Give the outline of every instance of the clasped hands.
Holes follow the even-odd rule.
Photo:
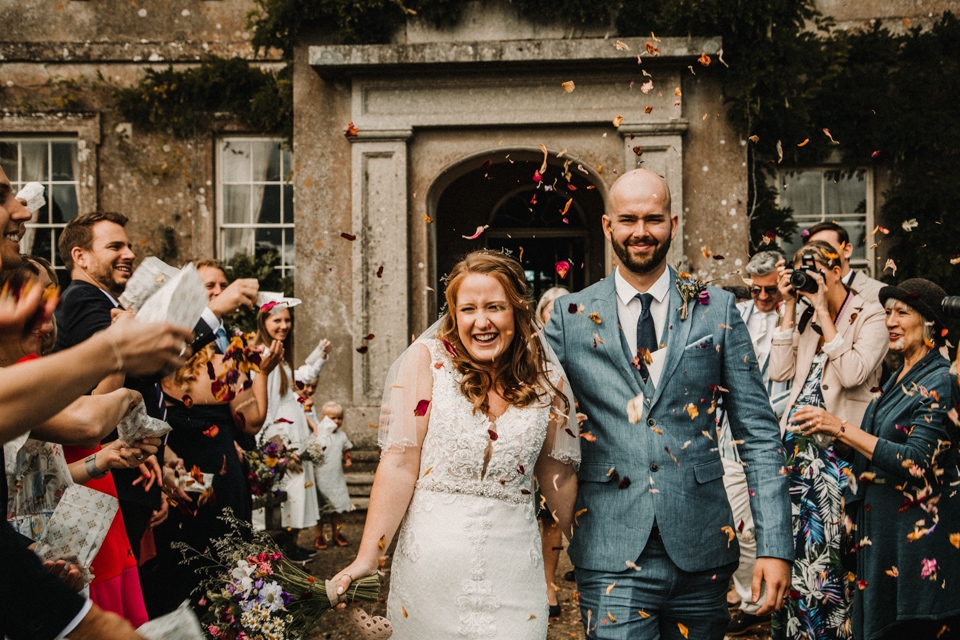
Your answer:
[[[810,406],[801,406],[796,409],[791,417],[790,422],[792,426],[789,430],[804,436],[810,436],[816,434],[822,434],[835,438],[839,436],[853,425],[831,414],[822,408]]]

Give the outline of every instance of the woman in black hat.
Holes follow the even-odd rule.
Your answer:
[[[948,416],[956,386],[948,361],[938,351],[945,338],[941,302],[946,294],[938,285],[923,279],[910,279],[897,286],[885,286],[879,293],[885,308],[890,350],[901,354],[904,364],[886,383],[880,396],[871,403],[859,428],[820,409],[805,409],[804,433],[825,433],[852,450],[854,469],[847,505],[848,518],[856,522],[856,593],[852,618],[854,637],[860,640],[895,638],[960,638],[960,507],[957,450],[960,431]]]

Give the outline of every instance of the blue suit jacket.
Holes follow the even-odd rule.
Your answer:
[[[736,308],[733,294],[709,286],[710,303],[691,305],[687,320],[678,319],[681,299],[676,287],[671,287],[668,318],[659,342],[666,345],[666,357],[657,389],[644,382],[630,362],[632,358],[618,320],[615,280],[612,276],[582,291],[557,300],[545,334],[563,366],[587,421],[582,427],[596,435],[596,442],[583,442],[577,511],[581,513],[568,553],[576,566],[601,571],[624,571],[626,561],[637,561],[656,521],[669,556],[682,571],[703,571],[735,562],[740,555],[736,538],[722,529],[735,526],[724,488],[714,402],[722,399],[744,464],[749,487],[759,555],[793,560],[793,541],[787,479],[781,472],[783,465],[779,427],[766,394],[748,332]],[[629,423],[626,404],[643,391],[645,398],[644,416],[638,424]],[[571,313],[570,307],[583,305],[583,313]],[[599,314],[599,325],[588,316],[592,312]],[[671,282],[677,275],[671,268]]]

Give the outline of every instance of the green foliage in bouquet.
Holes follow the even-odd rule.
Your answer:
[[[228,507],[220,518],[230,525],[231,533],[211,541],[211,550],[201,552],[183,543],[173,543],[184,555],[183,563],[194,566],[202,579],[200,588],[204,594],[200,604],[207,609],[202,619],[205,631],[212,637],[233,640],[298,640],[303,638],[338,599],[336,595],[329,596],[325,585],[283,556],[275,542],[264,533],[254,531],[251,525],[236,518]],[[354,581],[341,599],[363,602],[376,602],[379,596],[379,578],[375,575]]]

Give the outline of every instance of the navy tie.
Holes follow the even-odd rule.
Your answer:
[[[655,324],[650,312],[650,308],[653,298],[652,294],[646,293],[638,293],[635,297],[639,299],[642,306],[637,325],[636,333],[637,339],[637,348],[641,374],[645,381],[648,377],[645,355],[647,351],[652,353],[658,350]]]

